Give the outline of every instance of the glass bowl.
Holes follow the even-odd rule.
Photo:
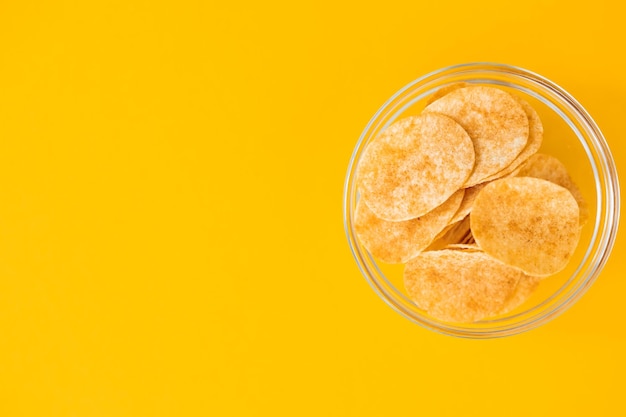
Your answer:
[[[558,316],[575,303],[597,279],[610,254],[617,232],[620,207],[619,183],[615,166],[610,150],[599,128],[581,104],[560,86],[540,75],[518,67],[494,63],[468,63],[440,69],[418,78],[393,95],[376,113],[364,129],[353,151],[345,179],[343,210],[345,231],[353,255],[362,273],[375,292],[392,308],[407,319],[436,332],[465,338],[490,338],[514,335],[537,327]],[[508,314],[469,324],[446,323],[433,318],[416,306],[408,297],[403,286],[403,265],[391,265],[376,261],[356,237],[354,227],[354,212],[359,197],[355,182],[355,172],[364,149],[379,133],[399,118],[419,114],[425,106],[428,97],[440,88],[461,81],[473,84],[492,85],[515,93],[528,101],[537,111],[544,125],[544,140],[540,152],[555,156],[563,162],[589,205],[590,219],[583,228],[577,250],[565,270],[542,281],[535,293],[521,306]]]

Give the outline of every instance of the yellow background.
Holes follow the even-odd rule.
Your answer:
[[[620,234],[612,258],[595,286],[567,313],[534,332],[500,340],[470,341],[437,335],[407,321],[388,308],[366,284],[352,258],[344,235],[341,210],[343,180],[352,149],[364,125],[391,94],[423,73],[454,63],[485,60],[514,64],[536,71],[561,84],[582,102],[603,129],[621,172],[626,172],[624,45],[624,12],[616,2],[526,1],[283,2],[143,1],[5,1],[0,1],[0,416],[186,416],[623,415],[626,338],[624,328],[625,268],[619,263],[626,244]]]

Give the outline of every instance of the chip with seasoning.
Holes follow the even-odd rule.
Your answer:
[[[361,197],[377,217],[391,221],[403,221],[422,216],[440,205],[462,187],[474,167],[474,149],[470,138],[466,131],[449,117],[437,114],[424,114],[403,119],[391,125],[366,147],[357,168],[357,186]]]
[[[378,218],[361,199],[357,204],[355,218],[355,230],[361,242],[375,258],[387,263],[400,263],[405,262],[416,256],[432,243],[437,234],[447,225],[450,219],[457,210],[463,198],[464,190],[459,190],[441,205],[423,216],[410,220],[398,222],[392,222]]]
[[[511,174],[523,164],[538,151],[543,141],[543,125],[539,116],[529,103],[521,98],[513,95],[513,97],[521,106],[528,117],[529,125],[529,131],[528,142],[519,155],[512,161],[510,165],[497,173],[485,178],[485,181],[490,181],[495,179],[504,177]]]
[[[504,91],[493,87],[479,86],[468,86],[453,91],[434,101],[424,109],[424,113],[432,113],[443,114],[452,118],[466,130],[470,137],[474,146],[476,157],[475,167],[465,184],[467,187],[483,182],[485,178],[506,168],[521,152],[527,144],[529,135],[529,120],[520,103],[510,94]]]
[[[588,221],[589,215],[589,209],[579,189],[569,174],[565,165],[556,158],[550,155],[538,153],[532,156],[521,168],[516,175],[522,177],[522,176],[539,178],[547,180],[566,188],[571,192],[578,204],[580,212],[580,226],[584,225]]]
[[[483,252],[470,250],[440,250],[438,251],[424,252],[407,263],[404,272],[404,283],[409,295],[416,305],[436,319],[454,322],[475,322],[495,315],[504,308],[507,301],[511,298],[518,283],[523,274],[520,270],[503,264],[495,260]]]
[[[528,177],[508,177],[490,183],[482,189],[475,200],[470,218],[470,226],[474,239],[482,250],[503,263],[516,267],[530,275],[545,276],[557,273],[564,268],[573,254],[579,239],[579,210],[576,201],[567,189],[546,180]]]

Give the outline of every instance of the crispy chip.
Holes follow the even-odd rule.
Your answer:
[[[580,226],[584,225],[588,221],[589,215],[589,211],[588,206],[579,189],[570,176],[564,164],[554,157],[546,154],[534,154],[522,167],[516,175],[522,177],[532,177],[544,179],[559,185],[568,189],[576,200],[578,204],[580,212]]]
[[[474,151],[471,139],[461,126],[446,116],[435,114],[426,114],[402,119],[389,127],[367,146],[357,168],[357,184],[361,197],[372,211],[380,218],[392,221],[403,221],[422,216],[440,205],[462,186],[470,174],[474,164]]]
[[[541,279],[542,278],[523,274],[518,283],[512,296],[506,301],[502,310],[498,314],[500,315],[508,313],[514,310],[523,304],[530,296],[538,286]]]
[[[455,90],[469,86],[468,82],[458,82],[440,88],[434,93],[432,95],[427,102],[427,106],[428,105],[440,98]]]
[[[462,200],[464,191],[460,189],[441,205],[423,216],[406,221],[392,222],[377,218],[362,200],[358,200],[355,216],[355,230],[360,240],[373,256],[384,262],[391,263],[398,263],[405,262],[416,256],[430,244],[434,238],[447,224],[452,215],[456,212]]]
[[[529,125],[529,135],[527,144],[521,152],[511,164],[499,172],[491,175],[485,178],[484,181],[489,181],[504,177],[510,174],[515,175],[515,170],[517,169],[533,155],[538,151],[543,141],[543,125],[537,113],[531,105],[523,99],[517,96],[513,95],[513,97],[522,107],[528,117]]]
[[[565,188],[542,179],[527,177],[509,177],[489,183],[476,198],[470,218],[470,223],[473,236],[480,248],[490,255],[504,263],[518,268],[530,275],[543,276],[554,274],[563,269],[573,254],[578,242],[580,230],[578,205],[570,192]]]
[[[513,162],[527,144],[529,133],[529,120],[521,105],[508,93],[493,87],[479,86],[470,86],[452,91],[429,105],[424,109],[424,113],[439,113],[449,116],[459,123],[468,133],[473,142],[476,156],[475,166],[473,171],[465,183],[466,188],[479,183],[487,177],[500,171]]]
[[[502,264],[480,251],[464,250],[441,250],[439,251],[424,252],[407,263],[404,273],[404,283],[410,297],[417,305],[439,320],[457,322],[474,322],[495,315],[502,310],[507,300],[510,299],[522,274],[518,269]]]

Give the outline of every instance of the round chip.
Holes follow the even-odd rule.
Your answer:
[[[500,315],[508,313],[512,311],[523,304],[530,296],[538,286],[541,278],[524,274],[520,279],[511,297],[506,301],[504,306],[498,314]]]
[[[515,100],[521,105],[528,118],[529,124],[529,131],[528,142],[521,152],[510,165],[499,172],[485,178],[484,181],[489,181],[504,177],[512,173],[538,151],[543,141],[543,125],[535,109],[526,101],[518,96],[512,95]]]
[[[565,188],[542,179],[527,177],[510,177],[494,181],[485,186],[476,198],[470,217],[470,224],[473,236],[480,248],[490,255],[504,263],[518,268],[530,275],[545,276],[556,273],[563,269],[573,254],[579,239],[579,211],[577,203],[570,192]]]
[[[446,226],[452,216],[457,210],[462,200],[464,191],[460,189],[441,205],[423,216],[406,221],[392,222],[378,218],[367,206],[362,200],[358,200],[355,216],[355,230],[360,241],[376,259],[389,263],[403,263],[416,256],[426,248],[440,231]]]
[[[580,210],[580,226],[584,225],[588,221],[589,215],[588,205],[582,196],[582,194],[570,176],[565,165],[556,158],[552,156],[544,154],[535,154],[522,166],[516,176],[527,177],[541,178],[566,188],[569,190],[577,202]]]
[[[469,86],[468,82],[458,82],[440,88],[431,96],[427,102],[427,105],[430,104],[440,98],[455,90]]]
[[[438,251],[424,252],[407,263],[404,272],[404,284],[409,296],[417,305],[439,320],[457,322],[474,322],[497,314],[504,306],[506,301],[510,299],[517,284],[522,275],[521,271],[498,262],[483,252],[470,250],[442,250]]]
[[[487,177],[500,171],[509,165],[520,153],[527,143],[529,134],[529,121],[521,105],[508,93],[493,87],[479,86],[470,86],[455,90],[430,104],[424,109],[424,113],[437,113],[447,115],[456,121],[467,131],[473,142],[476,156],[475,168],[465,184],[466,188],[479,183]]]
[[[357,168],[357,184],[361,197],[372,211],[379,217],[390,221],[403,221],[422,216],[440,205],[462,186],[472,170],[474,163],[474,152],[471,139],[462,127],[448,117],[436,114],[427,114],[405,118],[391,125],[366,147]]]

